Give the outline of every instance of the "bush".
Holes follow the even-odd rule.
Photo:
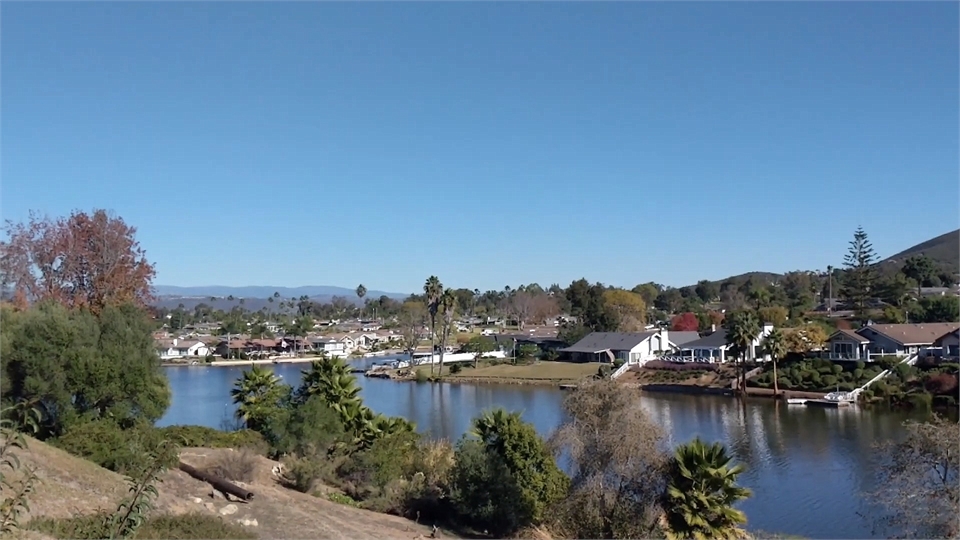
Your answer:
[[[856,365],[856,369],[863,371],[866,366],[865,362],[861,360],[858,360],[855,365]]]
[[[109,419],[102,419],[90,422],[74,423],[59,438],[50,441],[56,446],[72,454],[89,460],[107,469],[133,477],[151,463],[151,453],[162,440],[161,431],[146,425],[140,425],[124,430],[115,422]],[[172,466],[176,463],[172,461],[165,466]]]
[[[847,382],[843,382],[838,385],[840,391],[848,392],[852,391],[858,387],[855,384]]]
[[[458,363],[453,363],[455,364],[451,364],[449,370],[450,374],[456,374],[461,372],[463,367],[462,365]]]
[[[329,476],[332,472],[333,466],[328,462],[317,459],[303,458],[293,458],[284,461],[282,483],[287,487],[304,493],[308,493],[312,491],[316,482]]]
[[[258,457],[249,450],[241,450],[239,451],[227,451],[220,453],[212,465],[207,468],[206,472],[220,478],[231,481],[249,483],[253,481],[258,463]]]
[[[420,383],[424,383],[429,380],[429,376],[425,369],[418,369],[415,373],[415,378],[416,382]]]
[[[777,382],[778,382],[778,386],[780,389],[791,388],[793,385],[792,381],[789,378],[785,377],[780,377]]]
[[[854,370],[853,374],[854,380],[859,381],[863,379],[864,371],[862,368],[858,368]]]
[[[185,447],[230,448],[250,450],[258,454],[265,455],[269,445],[262,435],[255,431],[247,429],[235,431],[224,431],[202,426],[190,425],[176,425],[162,428],[156,428],[161,438],[176,441]]]
[[[819,380],[824,388],[830,388],[836,386],[837,382],[837,378],[833,375],[826,375]]]
[[[841,365],[835,364],[832,367],[832,371],[834,375],[838,375],[844,371],[843,367]]]
[[[195,514],[159,515],[148,518],[132,537],[140,540],[163,539],[202,540],[236,540],[257,539],[257,535],[239,526],[225,522],[218,516]],[[103,527],[104,514],[96,514],[66,519],[36,518],[27,523],[27,528],[58,538],[68,538],[82,540],[104,538],[107,534]]]
[[[924,383],[924,388],[933,395],[943,395],[956,393],[958,388],[958,376],[946,373],[938,373],[927,377]]]

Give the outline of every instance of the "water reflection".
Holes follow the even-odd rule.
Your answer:
[[[872,452],[874,442],[902,437],[904,414],[848,408],[837,409],[790,407],[767,400],[738,400],[722,396],[638,393],[642,408],[666,431],[671,446],[699,437],[708,441],[720,440],[726,444],[735,460],[748,466],[740,481],[755,492],[753,497],[741,504],[750,519],[748,528],[818,538],[863,538],[872,536],[868,521],[857,517],[857,512],[875,516],[876,509],[862,503],[861,494],[875,490]],[[473,417],[496,406],[519,412],[546,437],[564,420],[561,406],[565,393],[557,388],[510,385],[486,385],[407,383],[358,377],[362,398],[376,412],[408,418],[416,423],[420,431],[430,436],[456,439],[469,430]],[[173,392],[173,404],[159,425],[197,424],[220,428],[224,413],[233,414],[228,392],[243,368],[169,368],[168,372]],[[297,385],[303,365],[273,366],[288,384]]]

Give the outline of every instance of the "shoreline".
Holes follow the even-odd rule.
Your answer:
[[[209,362],[201,361],[194,363],[161,361],[161,367],[224,367],[254,365],[307,363],[320,360],[321,356],[315,356],[291,357],[281,357],[265,359],[225,360],[217,360]],[[374,353],[367,353],[358,357],[352,356],[334,357],[337,358],[343,358],[346,362],[351,362],[364,359],[399,355],[403,352],[385,351],[379,351]]]

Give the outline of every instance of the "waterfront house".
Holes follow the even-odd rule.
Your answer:
[[[868,356],[881,355],[887,355],[906,356],[912,354],[926,354],[927,350],[933,347],[935,341],[946,334],[960,328],[960,323],[917,323],[913,324],[869,324],[855,332],[859,335],[871,341],[867,347]]]
[[[940,354],[942,358],[957,359],[960,355],[960,329],[956,329],[941,336],[933,342],[933,347],[940,349]]]
[[[612,362],[618,359],[623,360],[630,364],[642,365],[648,361],[656,359],[659,353],[674,349],[675,345],[669,341],[668,330],[660,330],[634,333],[614,332],[592,332],[570,347],[562,348],[558,352],[576,362]]]
[[[348,354],[345,350],[345,346],[342,341],[329,337],[320,336],[311,338],[309,340],[312,350],[325,353],[329,356],[334,357],[340,357],[345,356]]]
[[[175,338],[173,339],[164,339],[158,340],[156,348],[159,356],[162,360],[191,357],[204,357],[208,355],[210,351],[206,344],[198,340],[183,340]]]
[[[828,351],[828,358],[836,360],[859,360],[868,358],[868,352],[870,343],[870,339],[852,330],[841,329],[833,333],[827,340]]]
[[[677,348],[681,359],[715,363],[723,363],[727,361],[731,353],[731,347],[727,341],[727,329],[715,329],[709,334],[701,338],[687,342]],[[752,342],[745,355],[747,360],[767,360],[760,354],[760,347],[764,338],[772,332],[775,327],[771,324],[764,324],[757,336]],[[672,337],[674,332],[669,333]]]

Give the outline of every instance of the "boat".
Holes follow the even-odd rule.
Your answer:
[[[799,398],[789,398],[786,400],[788,405],[804,405],[806,404],[808,400],[807,399]]]

